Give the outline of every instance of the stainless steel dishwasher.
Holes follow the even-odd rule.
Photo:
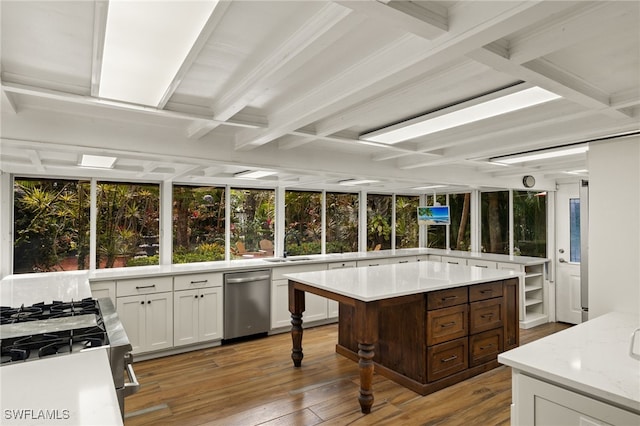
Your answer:
[[[259,270],[246,272],[230,273],[224,274],[224,340],[232,339],[259,334],[266,334],[270,327],[270,302],[271,270]]]

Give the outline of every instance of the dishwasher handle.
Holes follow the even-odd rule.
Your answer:
[[[246,283],[260,281],[269,280],[271,275],[267,274],[265,275],[253,276],[245,277],[231,278],[227,278],[225,279],[225,283],[233,284]]]

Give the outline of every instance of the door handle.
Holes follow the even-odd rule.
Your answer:
[[[567,263],[567,261],[563,258],[559,258],[559,262],[562,263]]]

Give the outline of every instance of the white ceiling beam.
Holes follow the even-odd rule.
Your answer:
[[[98,97],[100,84],[106,30],[109,2],[106,0],[96,0],[94,3],[94,16],[93,39],[92,59],[91,82],[90,94],[94,97]]]
[[[3,104],[6,104],[9,108],[12,113],[16,114],[18,111],[18,107],[15,101],[10,93],[4,90],[1,90],[2,94],[2,97],[4,100]]]
[[[319,39],[332,31],[350,13],[349,9],[344,8],[328,2],[322,9],[299,27],[282,43],[257,65],[246,71],[226,92],[219,96],[219,100],[212,107],[216,121],[226,121],[239,112],[265,90],[257,89],[261,86],[269,86],[271,80],[284,78],[289,72],[285,70],[287,66],[296,62],[296,58],[302,54],[309,55],[304,51]],[[201,137],[217,127],[217,125],[207,125],[206,128],[196,133]],[[336,32],[330,36],[337,37],[345,33],[350,28],[346,26],[340,31]]]
[[[534,27],[529,31],[509,40],[509,57],[511,61],[521,64],[544,56],[550,53],[558,51],[582,41],[594,34],[594,27],[600,33],[605,34],[616,29],[621,23],[620,19],[624,17],[626,11],[633,6],[633,2],[629,2],[629,6],[625,7],[619,2],[585,2],[541,24]],[[628,14],[627,19],[633,18],[633,14]]]
[[[159,109],[164,109],[168,101],[181,83],[189,70],[193,64],[211,36],[229,7],[232,1],[218,1],[215,7],[197,38],[170,84],[167,88],[157,107]]]
[[[412,78],[450,62],[452,57],[463,55],[517,30],[535,23],[570,6],[564,2],[511,2],[460,2],[450,10],[450,31],[432,42],[417,39],[410,34],[388,43],[372,54],[347,67],[345,71],[327,80],[269,117],[270,127],[263,131],[243,131],[237,134],[235,145],[237,150],[249,150],[270,142],[294,130],[305,126],[327,115],[343,110]],[[374,77],[368,70],[373,66],[378,71]]]
[[[600,111],[616,118],[629,118],[624,113],[611,107],[608,94],[567,72],[542,59],[533,60],[525,64],[519,64],[488,49],[481,48],[467,54],[467,56],[498,71],[506,73],[514,77],[550,91],[588,108]]]
[[[350,0],[342,1],[340,0],[336,2],[355,11],[366,15],[371,18],[381,21],[383,24],[399,28],[429,40],[445,35],[448,30],[447,8],[438,5],[425,2],[395,1],[389,1],[381,2],[374,0]]]
[[[41,158],[39,154],[36,150],[28,149],[24,151],[27,153],[32,165],[36,168],[36,171],[41,173],[45,172],[45,168],[41,160]]]
[[[155,108],[126,103],[124,102],[103,100],[92,97],[51,90],[11,83],[2,82],[1,88],[4,92],[25,95],[67,103],[96,106],[108,109],[127,111],[133,113],[152,115],[162,117],[198,121],[196,120],[213,121],[208,117],[165,110],[159,110]],[[264,127],[264,123],[257,123],[237,122],[231,120],[219,123],[229,126],[249,128],[259,128]]]
[[[610,102],[612,107],[618,109],[631,107],[635,106],[640,105],[640,86],[638,86],[628,90],[612,93],[610,97]]]

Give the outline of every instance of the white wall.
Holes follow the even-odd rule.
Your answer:
[[[640,312],[640,137],[591,143],[588,155],[589,184],[589,317],[593,318],[613,310]]]

